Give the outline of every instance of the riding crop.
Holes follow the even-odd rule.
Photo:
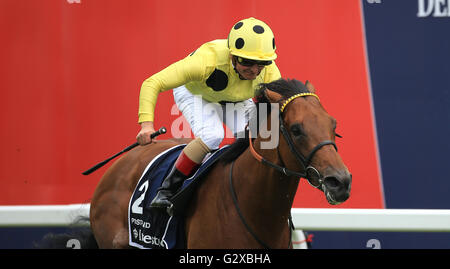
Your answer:
[[[130,150],[139,145],[137,142],[127,147],[121,151],[109,158],[99,163],[94,166],[83,172],[81,173],[84,175],[88,175],[100,168],[113,159],[122,154]],[[166,133],[166,129],[165,127],[161,127],[159,130],[151,134],[150,137],[152,139],[162,134]]]

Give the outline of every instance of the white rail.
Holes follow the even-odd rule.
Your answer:
[[[293,221],[297,229],[323,231],[367,231],[390,232],[450,232],[450,210],[424,209],[305,209],[293,208],[292,213]]]
[[[22,227],[57,226],[69,226],[78,216],[89,216],[90,204],[72,204],[70,205],[61,205],[27,206],[0,206],[0,227],[13,227],[17,226]]]
[[[292,215],[294,224],[297,229],[321,231],[368,231],[391,232],[450,232],[450,210],[424,209],[307,209],[293,208]],[[70,224],[79,216],[89,216],[90,204],[72,204],[70,205],[28,206],[0,206],[0,227],[28,227],[51,226],[66,226]]]

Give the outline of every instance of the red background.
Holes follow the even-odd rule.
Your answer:
[[[191,52],[206,41],[227,37],[229,29],[240,19],[253,16],[269,24],[276,36],[278,58],[277,62],[283,77],[312,81],[317,88],[323,104],[329,113],[338,119],[338,132],[345,137],[337,141],[340,153],[353,175],[352,195],[348,201],[337,207],[366,208],[383,208],[384,204],[376,150],[376,142],[366,70],[363,31],[361,24],[360,2],[356,0],[336,1],[331,0],[299,1],[211,1],[83,0],[79,3],[69,3],[65,0],[28,1],[2,0],[0,4],[0,58],[1,120],[0,205],[33,204],[60,204],[88,202],[105,167],[89,176],[82,176],[81,172],[133,143],[139,128],[137,121],[139,86],[149,76]],[[321,193],[302,181],[293,207],[330,207]],[[174,101],[170,90],[158,96],[155,126],[169,126],[176,117],[169,114]]]

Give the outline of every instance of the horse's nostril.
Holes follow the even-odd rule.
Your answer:
[[[349,198],[350,194],[350,190],[351,178],[349,179],[348,177],[339,175],[335,175],[333,176],[329,176],[324,178],[323,180],[323,184],[326,196],[328,201],[332,204],[337,204],[347,200]]]
[[[338,188],[342,185],[340,181],[337,178],[333,177],[326,177],[324,180],[324,182],[325,186],[329,189],[333,189]]]

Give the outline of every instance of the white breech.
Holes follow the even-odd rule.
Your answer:
[[[193,133],[196,138],[201,138],[204,143],[212,150],[218,149],[220,144],[225,137],[229,138],[236,137],[243,137],[245,129],[250,117],[256,113],[256,107],[252,99],[245,100],[241,102],[224,104],[212,103],[205,100],[199,95],[193,95],[184,85],[173,89],[174,100],[179,109],[189,124]],[[230,129],[231,133],[224,131],[223,122]]]

